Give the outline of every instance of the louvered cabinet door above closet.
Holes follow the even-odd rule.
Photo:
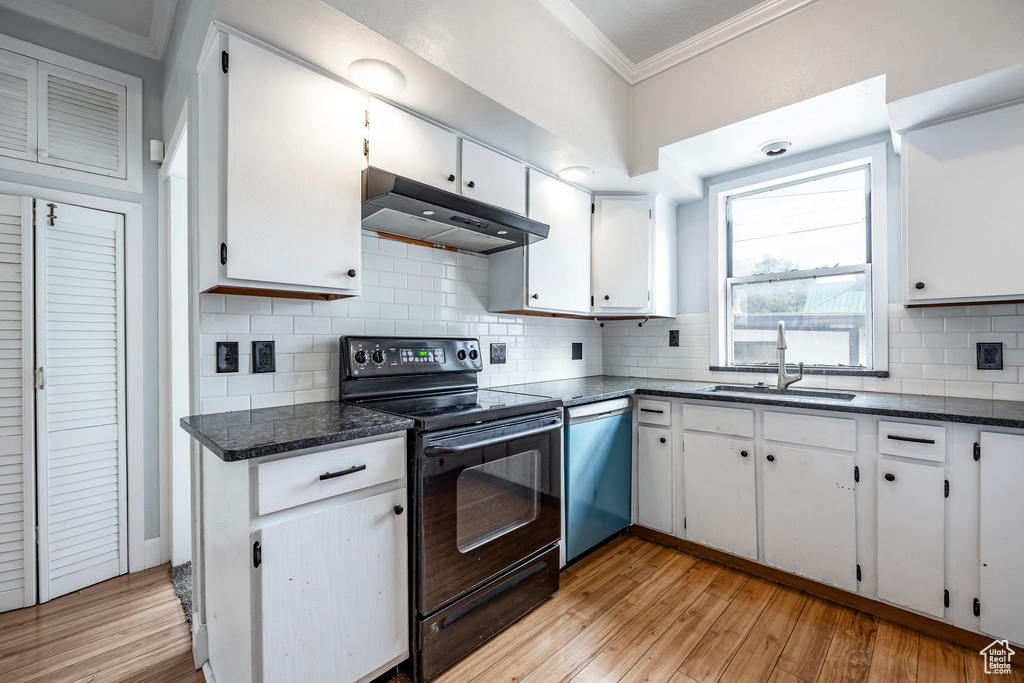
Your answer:
[[[32,199],[0,194],[0,612],[35,604],[36,598],[36,582],[34,532],[35,483],[34,478],[32,362],[33,358],[32,337]]]
[[[36,200],[36,359],[38,378],[36,394],[39,551],[39,598],[41,602],[126,572],[127,558],[124,305],[123,276],[123,217],[116,214]]]
[[[21,159],[35,161],[37,153],[37,66],[36,60],[4,50],[0,50],[0,155]]]

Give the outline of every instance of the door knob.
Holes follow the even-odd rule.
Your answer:
[[[393,509],[395,514],[397,515],[401,515],[404,511],[404,507],[401,505],[395,505]]]
[[[895,475],[891,473],[887,473],[883,476],[887,481],[891,482],[895,480]]]
[[[767,454],[767,460],[770,462],[774,462],[775,458],[774,455],[769,454],[768,456]]]

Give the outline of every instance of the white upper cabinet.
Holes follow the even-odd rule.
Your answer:
[[[277,291],[302,292],[310,298],[333,298],[358,294],[361,265],[361,206],[360,175],[363,163],[363,127],[366,98],[351,88],[235,36],[219,34],[208,52],[200,74],[199,111],[199,176],[200,286],[203,291],[268,294]]]
[[[462,173],[461,192],[466,197],[521,214],[526,215],[526,183],[527,174],[525,164],[475,143],[464,138],[461,142]]]
[[[599,314],[642,314],[674,317],[676,289],[675,248],[676,206],[663,196],[595,195],[592,237],[593,312]]]
[[[906,273],[905,301],[909,304],[973,302],[1019,299],[1024,295],[1024,269],[1020,268],[1019,257],[1024,251],[1024,231],[1020,230],[1020,190],[1024,185],[1024,103],[907,131],[903,138],[903,212]]]
[[[407,178],[451,192],[458,192],[457,176],[458,164],[458,139],[455,134],[416,116],[376,99],[371,98],[369,103],[368,152],[369,165]]]
[[[0,35],[0,45],[14,49],[0,49],[0,167],[21,172],[60,178],[102,186],[141,192],[141,80],[136,78]]]

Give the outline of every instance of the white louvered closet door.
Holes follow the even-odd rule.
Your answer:
[[[43,602],[127,571],[126,459],[123,258],[123,216],[36,199],[36,365],[42,369],[36,392],[39,561],[39,602]]]
[[[126,111],[127,92],[126,87],[40,61],[38,72],[39,83],[38,106],[43,115],[39,118],[38,162],[121,178],[127,178],[126,148],[127,144]]]
[[[34,531],[35,483],[34,476],[33,391],[31,379],[33,366],[32,330],[32,271],[32,199],[0,194],[0,612],[35,604],[36,586]]]
[[[36,160],[37,132],[37,64],[36,60],[0,49],[0,155],[33,161]]]

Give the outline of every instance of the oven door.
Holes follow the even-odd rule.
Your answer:
[[[544,413],[417,435],[416,453],[418,496],[417,582],[417,609],[425,616],[506,571],[555,542],[560,538],[561,444],[562,411],[554,410]]]

